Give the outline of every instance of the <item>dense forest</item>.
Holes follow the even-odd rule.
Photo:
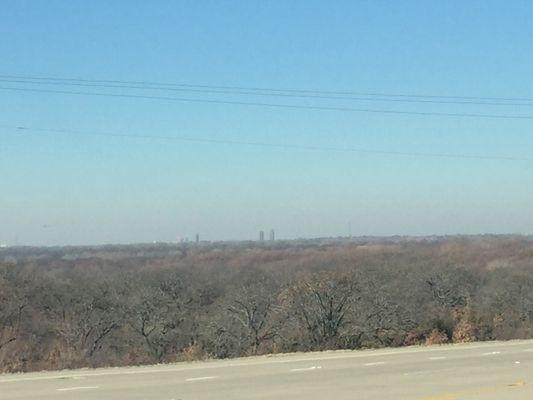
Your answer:
[[[214,243],[47,249],[17,248],[0,250],[0,372],[141,364],[300,351],[417,345],[533,337],[533,238],[525,236],[481,237],[405,238],[247,243]]]

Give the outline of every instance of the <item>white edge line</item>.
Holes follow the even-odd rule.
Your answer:
[[[59,388],[55,390],[57,391],[63,392],[65,391],[84,390],[97,389],[100,387],[96,386],[87,386],[83,387],[77,387],[63,388]]]
[[[310,371],[319,369],[323,369],[322,368],[321,366],[311,366],[313,367],[301,368],[297,368],[289,370],[292,372],[297,372]]]
[[[204,377],[198,377],[185,379],[186,382],[192,382],[199,381],[212,380],[218,378],[218,376],[206,376]]]

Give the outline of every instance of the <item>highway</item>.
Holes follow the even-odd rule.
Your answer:
[[[410,347],[397,349],[304,353],[138,367],[87,369],[51,372],[0,375],[0,400],[65,400],[69,399],[82,400],[205,400],[210,399],[261,400],[274,399],[339,400],[343,399],[358,400],[529,400],[533,399],[533,341],[477,343],[426,347]]]

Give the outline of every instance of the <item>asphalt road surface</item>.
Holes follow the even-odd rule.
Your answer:
[[[344,351],[298,354],[140,367],[90,369],[6,375],[0,375],[0,400],[64,400],[68,399],[83,400],[140,400],[275,399],[334,400],[339,399],[362,400],[366,399],[385,400],[520,400],[533,400],[533,341],[513,341],[479,343],[459,345],[361,351]]]

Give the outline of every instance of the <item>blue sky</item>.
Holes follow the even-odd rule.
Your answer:
[[[521,161],[432,158],[270,148],[163,140],[62,134],[40,131],[24,132],[0,126],[0,243],[46,245],[172,241],[199,233],[203,239],[255,239],[259,230],[275,229],[281,238],[348,235],[363,235],[483,233],[533,233],[533,162]],[[0,6],[0,75],[15,75],[275,88],[461,96],[533,98],[533,47],[532,2],[524,1],[29,1],[3,1]],[[9,91],[0,89],[0,125],[137,135],[177,136],[318,146],[353,147],[393,151],[533,157],[533,120],[397,115],[259,107]],[[533,116],[533,106],[487,106],[464,104],[423,104],[271,98],[231,96],[234,100],[413,111],[526,115]],[[210,94],[185,94],[192,98],[221,99],[229,97]],[[31,87],[24,84],[0,82],[0,87]],[[155,95],[181,96],[173,93],[149,92]],[[108,93],[112,89],[86,89]]]

